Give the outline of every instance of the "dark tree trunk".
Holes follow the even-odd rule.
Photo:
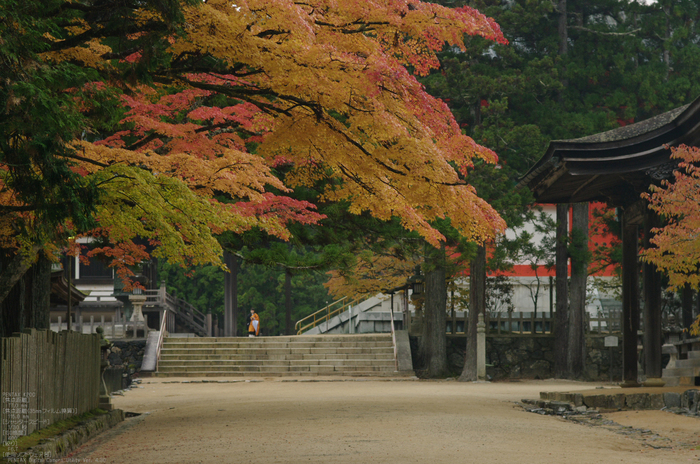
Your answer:
[[[684,328],[689,328],[694,321],[693,314],[693,290],[690,285],[686,284],[683,288],[681,294],[682,320]]]
[[[578,203],[573,205],[572,230],[571,277],[570,300],[568,324],[568,340],[569,348],[567,354],[567,364],[569,375],[573,378],[581,378],[584,374],[586,354],[585,329],[585,317],[586,285],[588,262],[588,216],[589,212],[588,203]]]
[[[559,55],[566,55],[568,52],[568,39],[567,16],[567,0],[559,0],[557,8],[558,15],[558,24],[559,46]]]
[[[422,357],[426,369],[425,376],[430,377],[438,377],[447,375],[448,371],[446,351],[446,297],[447,291],[445,261],[445,251],[444,246],[440,249],[432,249],[428,251],[426,258],[424,315],[423,334],[421,345]]]
[[[478,314],[484,314],[485,310],[485,292],[486,270],[486,250],[484,246],[479,246],[475,258],[470,264],[470,300],[468,316],[465,364],[461,375],[459,381],[477,381],[477,361],[476,357],[477,345],[477,330]]]
[[[567,283],[568,275],[568,255],[566,241],[568,234],[568,204],[557,204],[556,254],[556,305],[555,328],[555,358],[554,362],[555,376],[560,378],[567,377],[567,363],[568,359],[567,354],[569,346],[568,339],[568,287]]]
[[[285,331],[286,335],[293,335],[292,314],[292,290],[291,283],[292,277],[290,269],[285,269],[285,282],[284,286],[285,294]]]
[[[671,38],[671,34],[672,30],[670,20],[672,14],[670,5],[665,5],[661,8],[665,14],[665,28],[664,39],[666,39],[662,42],[663,50],[663,61],[665,65],[665,81],[667,81],[670,73],[671,68],[669,44]]]
[[[1,337],[7,337],[26,328],[49,329],[50,319],[49,313],[50,303],[50,286],[51,262],[41,254],[37,262],[26,271],[6,293],[6,298],[0,304],[0,319]]]
[[[567,13],[567,0],[559,0],[557,7],[558,17],[559,54],[563,59],[568,53],[568,36]],[[562,87],[558,95],[559,103],[563,105],[564,99],[564,92],[568,85],[568,79],[566,79],[566,64],[564,64],[562,70],[562,80],[561,78]]]
[[[40,329],[46,329],[50,328],[50,304],[51,282],[51,262],[42,253],[34,266],[30,269],[31,277],[31,300],[29,305],[30,309],[26,314],[25,327]]]
[[[225,337],[233,337],[237,336],[237,326],[238,304],[237,296],[238,294],[238,275],[240,267],[240,262],[238,257],[228,252],[224,252],[224,261],[230,272],[224,274],[224,326],[223,331]]]
[[[29,255],[19,254],[5,250],[0,251],[2,254],[0,261],[0,302],[4,302],[16,284],[32,266],[35,257],[42,247],[35,245],[29,250]]]
[[[233,260],[231,272],[231,281],[232,303],[232,310],[231,333],[232,338],[237,336],[237,323],[239,311],[238,298],[238,278],[240,270],[240,260],[237,256],[233,256]]]

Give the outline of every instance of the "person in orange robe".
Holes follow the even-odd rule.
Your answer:
[[[255,337],[259,335],[260,324],[259,323],[259,316],[255,313],[254,309],[251,309],[249,319],[248,329],[249,337]]]

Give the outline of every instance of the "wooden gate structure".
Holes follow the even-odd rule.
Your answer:
[[[600,201],[621,209],[623,258],[623,379],[626,385],[637,385],[637,334],[640,318],[638,277],[639,273],[638,248],[639,227],[643,228],[647,240],[656,220],[640,196],[651,185],[672,177],[678,162],[671,160],[669,148],[683,144],[697,146],[700,142],[700,98],[691,103],[644,121],[609,131],[577,139],[552,141],[543,157],[529,170],[519,184],[530,187],[538,203],[570,203]],[[645,264],[643,278],[644,298],[644,335],[645,371],[648,378],[661,378],[661,278],[652,265]]]

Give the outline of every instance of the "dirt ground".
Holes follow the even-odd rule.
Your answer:
[[[598,427],[525,412],[513,403],[523,398],[537,398],[540,391],[591,390],[596,384],[561,381],[535,381],[508,383],[461,383],[453,381],[291,381],[283,379],[221,383],[169,383],[195,379],[144,379],[142,386],[113,399],[115,406],[129,412],[141,413],[90,441],[63,461],[90,463],[390,463],[489,463],[547,464],[638,463],[671,464],[700,461],[700,419],[684,417],[661,411],[617,412],[603,417],[624,426]],[[650,434],[656,437],[652,443],[644,438]],[[646,430],[635,433],[625,426]]]

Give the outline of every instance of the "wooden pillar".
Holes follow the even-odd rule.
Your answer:
[[[567,367],[567,355],[569,347],[568,320],[568,254],[566,242],[568,235],[568,224],[569,204],[557,204],[556,215],[557,224],[556,233],[556,264],[555,268],[556,276],[556,312],[554,329],[555,339],[555,358],[554,362],[555,376],[559,378],[566,378],[570,376]]]
[[[622,309],[623,317],[622,324],[623,346],[623,387],[630,387],[639,386],[637,381],[638,375],[637,363],[638,359],[637,346],[638,342],[639,316],[639,280],[638,257],[638,231],[643,205],[640,208],[641,201],[624,209],[622,217]]]
[[[647,378],[645,385],[659,384],[662,374],[662,331],[661,310],[662,292],[661,275],[653,264],[644,262],[643,267],[644,315],[644,358],[645,374]],[[644,248],[650,247],[651,229],[658,226],[658,217],[648,208],[645,213],[644,224]]]
[[[575,203],[572,208],[572,230],[570,248],[576,252],[571,255],[571,274],[569,302],[567,368],[570,378],[580,378],[584,376],[587,352],[586,347],[585,329],[586,317],[586,284],[588,272],[588,247],[589,227],[588,223],[589,215],[589,203]]]

